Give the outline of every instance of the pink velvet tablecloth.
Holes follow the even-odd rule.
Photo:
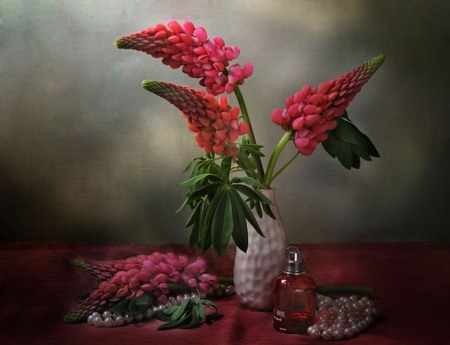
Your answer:
[[[249,311],[241,306],[236,296],[214,300],[223,317],[215,323],[188,330],[156,331],[161,321],[153,320],[116,328],[96,328],[85,323],[75,324],[64,324],[63,315],[77,305],[77,297],[97,286],[96,279],[73,265],[73,259],[80,258],[102,260],[121,259],[143,253],[176,251],[181,253],[198,254],[193,249],[182,246],[123,246],[4,243],[0,247],[0,342],[5,345],[22,344],[77,344],[128,344],[200,344],[219,345],[248,344],[254,345],[293,344],[325,344],[324,340],[315,340],[306,335],[284,334],[272,329],[272,313]],[[392,344],[449,344],[450,313],[449,308],[450,244],[391,243],[387,244],[309,244],[299,245],[304,254],[309,271],[318,284],[337,284],[371,286],[374,291],[372,298],[382,315],[369,330],[351,339],[331,342],[335,344],[373,344],[377,345]],[[223,276],[232,276],[234,251],[231,247],[225,255],[220,258],[210,251],[205,254],[210,266],[210,272]]]

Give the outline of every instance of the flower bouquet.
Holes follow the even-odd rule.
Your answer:
[[[161,24],[115,40],[116,48],[138,50],[160,59],[166,65],[174,69],[180,68],[188,77],[199,79],[199,85],[205,89],[196,89],[163,81],[145,80],[142,84],[145,89],[167,100],[180,110],[199,147],[203,149],[206,154],[192,158],[185,169],[190,172],[190,178],[181,184],[187,191],[186,199],[180,208],[189,207],[191,212],[184,226],[192,228],[189,244],[199,246],[203,251],[212,246],[222,254],[232,238],[238,248],[245,252],[248,246],[247,220],[260,235],[264,236],[254,214],[261,217],[263,212],[272,217],[271,202],[261,191],[270,188],[273,182],[293,161],[299,155],[310,156],[319,144],[347,169],[359,168],[361,158],[368,161],[379,155],[374,145],[349,119],[346,108],[363,86],[384,62],[384,55],[377,56],[344,75],[321,84],[314,88],[308,85],[286,98],[284,107],[273,110],[269,118],[282,129],[281,138],[271,153],[266,168],[262,164],[263,148],[256,140],[248,110],[240,87],[253,73],[253,65],[248,62],[243,65],[231,63],[240,55],[239,47],[226,45],[221,37],[209,38],[204,28],[187,21],[181,24],[171,19],[167,25]],[[278,167],[280,154],[290,142],[298,149],[293,157]],[[238,105],[232,105],[226,94],[234,93]]]

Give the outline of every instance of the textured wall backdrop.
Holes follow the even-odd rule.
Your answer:
[[[4,241],[30,241],[169,244],[188,242],[189,230],[182,228],[187,213],[174,214],[184,198],[184,190],[176,185],[188,176],[181,172],[190,157],[201,154],[178,111],[163,100],[145,91],[140,84],[143,79],[160,79],[197,87],[197,82],[140,52],[119,50],[113,46],[114,39],[170,19],[189,20],[206,28],[210,37],[222,36],[227,44],[241,47],[240,64],[250,60],[255,66],[254,74],[242,87],[259,141],[270,151],[283,133],[270,122],[270,112],[283,105],[285,98],[307,84],[316,85],[346,72],[378,54],[386,54],[386,62],[349,107],[349,114],[362,131],[368,133],[383,157],[368,163],[364,161],[360,170],[347,171],[319,147],[313,156],[299,158],[275,183],[278,200],[291,242],[448,241],[449,181],[448,149],[449,145],[449,81],[450,7],[447,1],[391,0],[305,0],[301,1],[249,0],[216,1],[32,0],[3,0],[0,5],[1,112],[0,117],[0,239]]]

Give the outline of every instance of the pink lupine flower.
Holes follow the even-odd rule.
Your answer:
[[[232,93],[235,85],[243,84],[245,78],[251,76],[254,67],[248,62],[243,69],[237,64],[230,67],[228,72],[226,69],[231,61],[237,58],[240,53],[239,48],[234,46],[226,46],[224,40],[218,36],[209,40],[206,31],[202,26],[195,27],[191,21],[185,21],[183,25],[171,19],[167,25],[159,24],[136,33],[116,39],[115,45],[120,49],[132,49],[145,52],[155,58],[161,58],[164,64],[176,69],[181,67],[183,72],[193,78],[200,78],[200,85],[205,86],[208,93],[218,95],[225,92]]]
[[[188,286],[193,287],[197,287],[198,284],[197,279],[193,278],[191,278],[187,280],[186,283]]]
[[[321,84],[313,90],[308,84],[295,94],[286,99],[284,111],[278,108],[273,111],[271,115],[272,121],[281,126],[285,131],[290,130],[294,130],[294,144],[303,155],[309,155],[313,153],[317,145],[327,139],[328,136],[327,131],[334,129],[337,125],[336,118],[344,114],[345,110],[363,86],[377,70],[384,61],[384,56],[378,56],[361,65],[352,71],[337,78]]]
[[[213,285],[217,283],[217,277],[204,273],[206,269],[206,263],[204,259],[199,257],[192,259],[185,255],[177,255],[173,253],[165,254],[157,252],[150,255],[141,255],[123,260],[104,262],[77,260],[76,264],[102,280],[98,287],[80,305],[65,316],[65,322],[75,322],[84,321],[91,312],[105,310],[121,300],[137,297],[144,293],[148,293],[155,297],[161,303],[166,303],[169,292],[169,283],[183,283],[190,287],[197,287],[204,292],[210,290]],[[106,280],[105,272],[112,275]]]
[[[218,282],[218,280],[216,276],[204,273],[199,278],[198,286],[201,291],[205,294],[209,293],[213,286],[217,284]]]
[[[189,130],[195,133],[195,138],[199,147],[203,148],[205,152],[212,153],[230,155],[234,156],[235,152],[233,143],[237,140],[239,136],[247,133],[249,129],[248,125],[244,122],[239,122],[239,115],[240,109],[236,106],[230,108],[228,98],[222,95],[218,102],[213,95],[205,93],[204,91],[161,81],[147,80],[142,83],[144,88],[167,100],[178,108],[187,122]]]

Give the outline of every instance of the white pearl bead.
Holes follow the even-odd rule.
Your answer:
[[[147,319],[151,319],[153,316],[154,315],[153,310],[154,309],[150,308],[146,310],[144,314],[144,317]]]
[[[328,329],[328,325],[326,323],[322,322],[318,324],[317,325],[317,326],[320,331],[324,331],[324,330]]]
[[[331,330],[330,329],[326,329],[322,331],[321,335],[322,339],[327,340],[328,340],[332,339],[333,335]]]
[[[332,334],[333,338],[337,340],[341,340],[344,336],[344,333],[342,328],[338,327],[339,328],[336,328],[332,330]]]
[[[135,322],[139,322],[143,320],[144,316],[143,318],[143,314],[138,314],[134,316],[134,320]]]
[[[101,316],[95,316],[93,322],[94,326],[99,327],[103,326],[103,320]]]
[[[316,339],[320,338],[321,334],[320,330],[314,325],[309,327],[308,326],[307,332],[309,335],[315,339]]]
[[[356,323],[352,325],[351,328],[352,331],[354,335],[359,334],[361,330],[358,324],[356,324]]]
[[[106,317],[103,322],[104,324],[104,326],[109,327],[113,327],[115,323],[112,317]]]
[[[368,314],[365,318],[365,321],[368,322],[369,325],[371,325],[374,321],[373,317],[369,315]]]
[[[229,285],[230,286],[227,286],[225,290],[225,294],[226,296],[230,296],[234,293],[234,289],[233,286]]]
[[[352,337],[354,333],[353,333],[352,329],[347,327],[348,328],[344,328],[344,337],[346,338],[350,338]]]
[[[165,309],[165,306],[163,305],[154,305],[152,308],[154,313],[159,312],[157,311],[161,311]]]
[[[119,315],[115,317],[115,325],[118,326],[122,326],[125,322],[124,318],[120,315]]]
[[[107,311],[104,311],[102,315],[103,319],[105,319],[109,317],[111,317],[112,313],[111,315],[111,312]]]
[[[93,325],[94,315],[92,314],[88,316],[87,321],[87,322],[89,325]]]
[[[133,317],[127,314],[125,314],[124,319],[125,323],[129,323],[128,324],[133,322]]]

